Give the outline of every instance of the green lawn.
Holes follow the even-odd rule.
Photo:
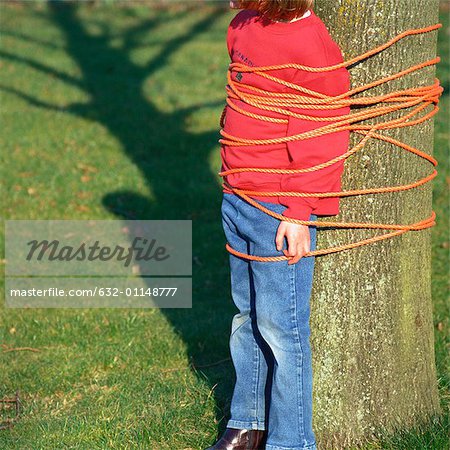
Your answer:
[[[179,4],[167,9],[151,9],[141,6],[84,5],[60,7],[38,2],[2,3],[0,11],[2,24],[1,101],[2,124],[1,143],[4,157],[5,217],[9,219],[193,219],[194,248],[193,309],[184,310],[37,309],[27,310],[1,309],[0,319],[0,397],[10,396],[19,388],[23,401],[23,416],[13,428],[0,431],[0,449],[202,449],[212,442],[226,415],[233,378],[227,338],[234,309],[229,300],[228,269],[220,218],[218,120],[223,106],[227,54],[224,38],[232,13],[209,4],[199,9],[193,2],[189,13]],[[446,29],[440,31],[438,76],[446,88],[441,113],[436,120],[435,154],[439,161],[439,175],[434,181],[434,207],[439,221],[433,229],[433,296],[437,364],[443,409],[449,405],[447,276],[448,272],[448,179],[447,154],[449,97],[448,17],[441,15]],[[377,443],[366,449],[446,449],[445,418],[443,423]],[[5,348],[25,346],[40,350],[3,352]]]

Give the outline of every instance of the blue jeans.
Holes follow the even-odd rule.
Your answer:
[[[316,450],[315,437],[312,427],[312,368],[309,319],[310,311],[310,299],[314,268],[314,256],[302,257],[297,264],[288,265],[286,260],[278,262],[265,262],[251,261],[229,254],[232,300],[239,311],[233,318],[229,343],[236,379],[231,404],[231,416],[226,427],[242,429],[268,429],[268,435],[265,450]],[[262,256],[283,256],[282,251],[276,251],[275,238],[280,221],[268,215],[234,194],[224,193],[221,208],[223,229],[228,242],[234,249],[248,254]],[[286,207],[280,204],[257,201],[272,211],[281,214]],[[311,251],[316,248],[316,227],[310,225]],[[316,220],[318,216],[311,214],[310,220]],[[285,241],[283,248],[287,248]]]

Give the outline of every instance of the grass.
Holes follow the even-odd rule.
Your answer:
[[[186,12],[180,4],[167,9],[149,9],[141,5],[116,7],[106,2],[98,7],[33,3],[2,3],[2,146],[4,157],[5,217],[9,219],[133,219],[193,219],[195,275],[193,279],[193,310],[103,310],[1,309],[0,314],[0,341],[7,347],[29,346],[41,350],[1,353],[0,398],[21,389],[24,405],[23,415],[15,427],[0,432],[0,449],[198,449],[206,447],[215,437],[219,421],[223,425],[233,379],[226,340],[233,310],[229,302],[227,261],[219,218],[220,202],[219,155],[217,121],[223,106],[227,58],[224,36],[231,14],[208,4]],[[433,294],[437,368],[443,408],[447,410],[449,402],[447,281],[448,275],[448,225],[443,218],[449,216],[447,158],[448,126],[448,85],[441,104],[443,111],[436,119],[435,153],[440,163],[440,174],[434,181],[434,209],[441,218],[433,229]],[[448,416],[441,422],[383,440],[366,449],[446,449]],[[439,52],[443,59],[437,70],[441,81],[449,78],[448,31],[440,31]],[[443,13],[442,20],[448,30],[448,19]]]

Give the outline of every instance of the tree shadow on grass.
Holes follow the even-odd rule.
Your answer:
[[[170,113],[163,112],[143,96],[143,84],[146,79],[166,64],[171,55],[193,39],[210,30],[225,11],[222,7],[212,8],[210,14],[205,14],[183,35],[168,38],[159,51],[146,65],[140,66],[132,62],[130,51],[139,44],[142,33],[149,33],[158,23],[158,14],[124,31],[122,47],[112,46],[108,29],[95,35],[89,33],[77,16],[78,5],[70,2],[48,1],[48,13],[65,38],[67,52],[80,69],[82,76],[78,79],[36,61],[3,52],[10,60],[19,60],[42,72],[51,74],[59,80],[84,90],[89,96],[90,102],[69,105],[66,111],[79,117],[95,118],[119,141],[131,163],[138,167],[154,195],[154,202],[137,192],[118,190],[103,197],[103,205],[118,217],[125,219],[192,219],[194,260],[193,273],[193,309],[160,309],[185,344],[191,363],[202,368],[196,374],[209,382],[212,391],[218,383],[221,388],[214,390],[218,408],[217,420],[223,420],[228,410],[233,376],[227,341],[233,308],[228,300],[228,273],[222,269],[211,270],[207,263],[212,258],[226,268],[227,257],[220,219],[221,192],[208,164],[210,153],[217,144],[218,132],[189,133],[184,127],[186,117],[201,105],[197,105]],[[35,106],[58,110],[57,106],[34,99],[26,94],[12,89],[7,89]]]

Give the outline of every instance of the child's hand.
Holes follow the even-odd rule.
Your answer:
[[[288,264],[296,264],[304,255],[310,251],[310,233],[308,225],[302,225],[284,221],[281,222],[278,228],[275,241],[277,250],[280,251],[283,246],[284,237],[286,236],[288,244],[288,249],[283,251],[286,257],[293,257],[288,262]]]

